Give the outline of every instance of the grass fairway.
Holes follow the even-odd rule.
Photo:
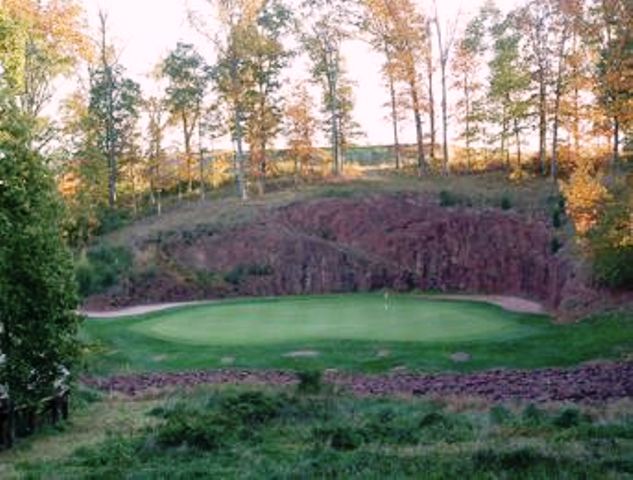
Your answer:
[[[529,368],[572,365],[597,358],[623,358],[633,350],[633,319],[627,314],[604,315],[573,325],[556,325],[546,316],[507,312],[496,306],[483,303],[423,300],[413,295],[391,296],[387,310],[381,294],[356,294],[350,295],[226,301],[113,320],[88,320],[84,326],[83,337],[88,346],[87,367],[93,374],[221,368],[243,368],[318,369],[333,368],[363,372],[383,372],[395,367],[424,371],[469,371],[498,367]],[[465,362],[454,362],[450,357],[457,352],[467,352],[471,358]]]

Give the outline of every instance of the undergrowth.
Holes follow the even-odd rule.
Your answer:
[[[530,405],[523,407],[495,406],[488,408],[457,409],[449,403],[434,401],[354,398],[333,393],[313,395],[294,391],[246,390],[203,390],[194,394],[176,395],[147,413],[158,421],[135,432],[113,434],[97,445],[79,448],[70,456],[57,461],[35,461],[21,465],[21,473],[27,478],[56,477],[115,478],[446,478],[623,478],[633,473],[633,418],[625,412],[609,419],[595,417],[574,407],[546,409]]]

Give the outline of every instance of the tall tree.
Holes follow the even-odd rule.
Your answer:
[[[518,10],[515,15],[516,23],[525,36],[529,54],[527,56],[532,66],[533,77],[536,83],[537,91],[536,101],[538,116],[539,151],[539,162],[542,176],[546,174],[547,156],[547,138],[549,87],[550,80],[552,76],[552,64],[553,5],[554,1],[530,0],[527,4]]]
[[[17,105],[32,125],[29,133],[32,137],[30,141],[35,148],[42,149],[55,137],[54,121],[43,115],[44,108],[51,103],[54,92],[54,83],[57,78],[69,75],[80,60],[89,58],[92,51],[90,43],[81,18],[82,10],[80,4],[73,0],[62,0],[47,2],[32,0],[4,0],[0,5],[0,18],[2,42],[0,49],[0,57],[10,73],[7,77],[12,92],[15,96]]]
[[[281,129],[282,101],[280,94],[282,72],[288,65],[291,53],[284,47],[282,36],[287,33],[291,18],[290,10],[277,1],[271,1],[266,3],[246,32],[249,38],[245,42],[249,51],[244,52],[247,56],[247,64],[254,82],[248,94],[248,109],[246,115],[246,134],[250,149],[250,153],[258,182],[259,195],[264,194],[264,184],[268,168],[267,149],[269,144]]]
[[[294,90],[285,110],[286,126],[285,131],[288,141],[289,153],[294,163],[295,184],[311,169],[316,150],[314,146],[314,140],[317,126],[314,115],[314,107],[312,99],[305,84],[299,84]]]
[[[162,64],[162,72],[168,81],[165,100],[173,121],[181,124],[185,153],[186,173],[189,193],[193,192],[193,163],[192,140],[193,136],[196,131],[203,107],[205,94],[210,77],[209,70],[202,57],[191,44],[179,42],[174,50],[168,54]],[[204,191],[201,178],[200,193]]]
[[[166,128],[168,124],[167,115],[168,111],[165,99],[154,96],[144,100],[144,109],[147,115],[148,120],[147,129],[147,149],[146,153],[148,161],[148,171],[150,195],[152,204],[156,206],[156,211],[159,216],[162,212],[162,204],[163,180],[162,169],[165,159],[165,153],[163,144]]]
[[[252,68],[250,61],[250,46],[248,41],[252,29],[264,5],[264,0],[208,0],[216,9],[222,29],[217,35],[208,37],[215,43],[218,53],[218,59],[212,70],[212,76],[215,88],[219,94],[220,98],[230,113],[231,136],[236,146],[235,164],[238,192],[243,201],[248,198],[243,145],[246,134],[246,129],[245,125],[251,93],[254,87],[254,79],[251,74]],[[196,25],[195,15],[190,14],[191,21]],[[204,31],[204,27],[198,26],[198,29]]]
[[[391,48],[391,72],[395,80],[406,85],[410,101],[409,106],[413,114],[416,136],[418,172],[421,176],[428,168],[425,155],[423,124],[422,117],[424,106],[424,95],[419,66],[423,61],[428,50],[428,43],[425,18],[416,8],[415,4],[409,0],[400,0],[396,2],[385,2],[385,20],[390,30],[389,41]]]
[[[435,26],[437,42],[439,53],[442,94],[441,107],[442,111],[443,143],[443,172],[446,176],[449,172],[448,126],[448,100],[447,77],[447,70],[448,64],[456,36],[459,14],[443,26],[440,25],[440,19],[438,13],[437,2],[434,0],[434,15],[433,22]]]
[[[397,86],[397,81],[394,62],[394,51],[396,47],[393,41],[394,35],[389,3],[384,0],[363,0],[364,10],[361,25],[362,30],[368,33],[370,44],[385,56],[385,61],[381,70],[389,90],[389,103],[394,145],[393,147],[395,168],[399,169],[401,165],[401,156],[399,136],[400,105],[398,101]]]
[[[302,21],[304,29],[301,36],[303,44],[312,63],[312,74],[314,79],[322,85],[324,92],[323,96],[329,124],[329,132],[331,136],[331,143],[333,167],[333,173],[338,176],[342,171],[344,163],[344,158],[342,150],[342,135],[341,128],[342,114],[340,94],[342,90],[340,85],[343,80],[344,72],[341,48],[343,41],[350,36],[350,0],[305,0],[302,5],[304,11]]]
[[[529,99],[527,95],[530,82],[530,74],[519,51],[521,34],[516,25],[516,16],[512,13],[493,26],[492,33],[494,42],[493,49],[493,57],[490,63],[490,87],[489,95],[497,110],[493,115],[500,125],[501,155],[505,157],[507,166],[510,167],[509,162],[510,158],[508,144],[510,137],[514,135],[516,149],[517,165],[520,173],[521,167],[521,130],[525,127],[524,123],[529,113]]]
[[[14,404],[25,404],[33,409],[40,405],[40,400],[56,393],[56,384],[65,377],[77,358],[79,351],[76,333],[79,325],[79,316],[75,313],[77,299],[71,255],[62,239],[63,209],[50,172],[43,158],[30,148],[30,120],[18,110],[16,98],[4,90],[0,94],[0,149],[2,156],[0,163],[0,234],[0,350],[5,360],[0,371],[0,383],[6,388]]]
[[[623,126],[633,122],[633,7],[628,0],[596,0],[593,9],[593,33],[598,45],[597,86],[598,100],[611,122],[612,140],[612,149],[611,164],[613,169],[618,165],[622,130]]]
[[[483,64],[485,49],[485,25],[483,15],[478,15],[469,22],[462,37],[457,43],[456,53],[452,65],[455,77],[454,87],[458,89],[461,93],[460,99],[457,103],[458,119],[463,126],[460,136],[465,142],[467,167],[470,172],[472,166],[472,143],[478,139],[483,119],[482,104],[483,100],[481,96],[483,85],[480,80],[480,72]]]

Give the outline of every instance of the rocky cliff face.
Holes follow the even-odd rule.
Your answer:
[[[147,243],[141,249],[141,257],[154,257],[157,267],[152,274],[136,276],[106,294],[89,299],[89,305],[102,306],[245,295],[272,295],[364,291],[386,288],[401,290],[414,289],[519,295],[538,300],[553,309],[559,305],[571,271],[567,263],[551,252],[552,232],[543,220],[525,218],[514,212],[495,209],[479,210],[459,207],[446,208],[421,195],[408,194],[357,198],[326,198],[295,204],[261,215],[256,221],[220,232],[202,230],[159,243]]]

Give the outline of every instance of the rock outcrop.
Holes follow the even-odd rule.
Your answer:
[[[148,242],[141,247],[139,256],[154,258],[155,267],[151,273],[135,276],[105,294],[88,299],[88,306],[101,307],[231,296],[274,295],[366,291],[387,288],[403,291],[413,289],[516,295],[536,299],[554,310],[560,303],[572,270],[567,262],[552,251],[553,232],[543,219],[525,217],[513,211],[440,206],[437,202],[417,194],[371,196],[358,198],[325,198],[289,205],[271,212],[262,213],[255,221],[220,231],[199,229],[167,240]]]

